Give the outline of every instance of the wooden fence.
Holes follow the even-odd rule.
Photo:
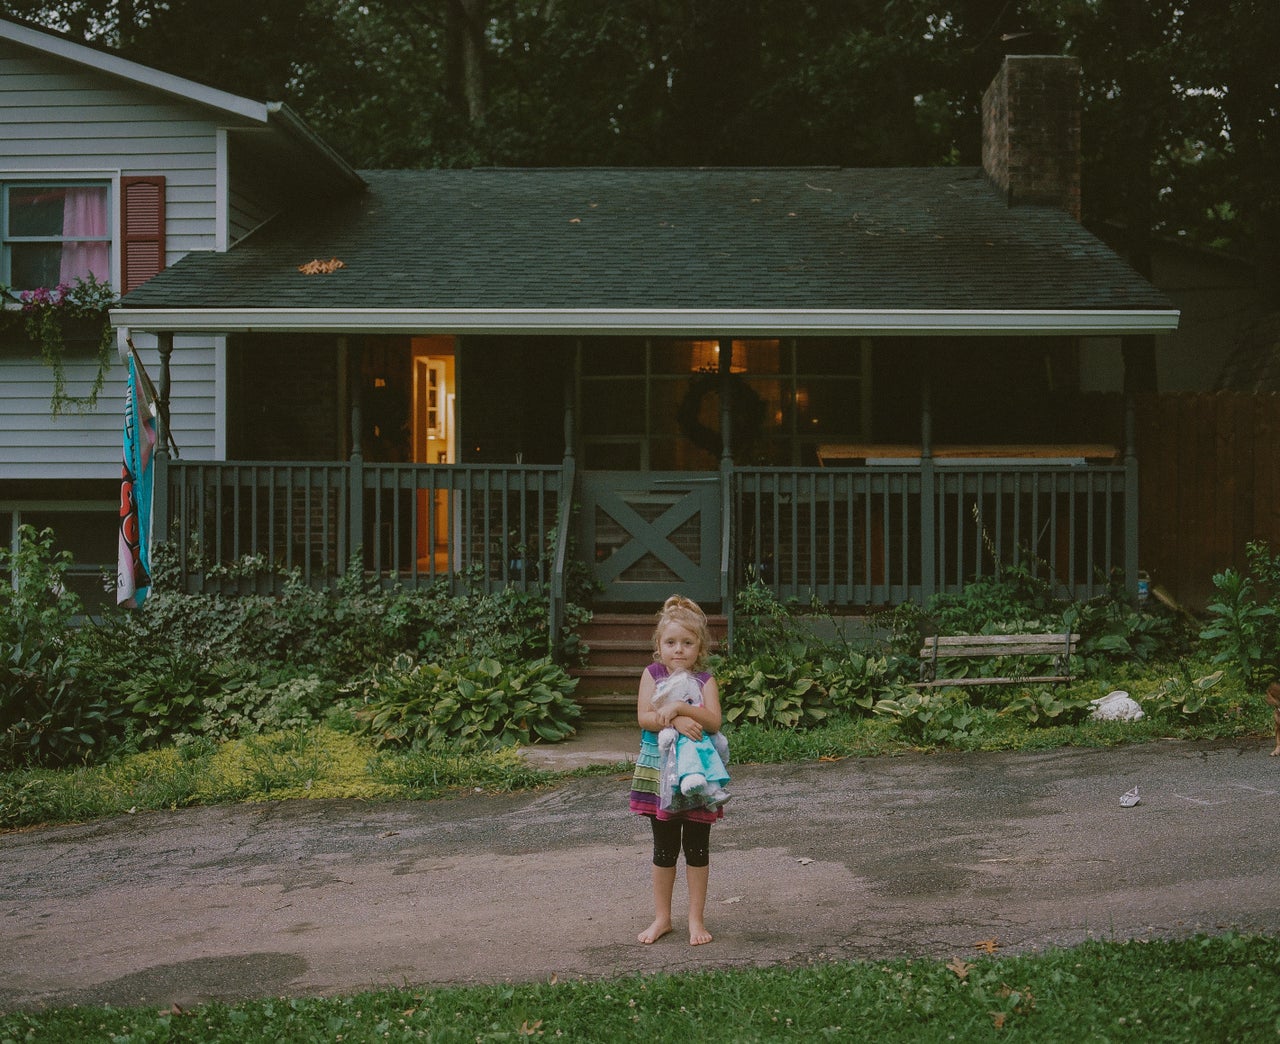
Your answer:
[[[1267,541],[1280,550],[1280,395],[1230,392],[1145,395],[1137,399],[1137,451],[1140,480],[1140,567],[1161,587],[1187,608],[1201,610],[1213,594],[1212,575],[1229,566],[1246,567],[1246,545],[1253,540]]]

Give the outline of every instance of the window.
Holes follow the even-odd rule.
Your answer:
[[[20,291],[69,284],[92,275],[103,282],[110,280],[111,241],[110,188],[107,183],[12,183],[5,184],[0,199],[0,243],[4,247],[0,264],[0,280]]]

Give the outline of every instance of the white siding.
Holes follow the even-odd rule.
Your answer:
[[[216,248],[216,125],[204,109],[124,84],[111,77],[35,55],[15,45],[0,40],[0,180],[31,175],[88,176],[111,180],[117,191],[119,176],[160,174],[166,177],[166,257],[170,265],[188,251]],[[51,375],[37,357],[19,355],[0,347],[0,479],[118,478],[124,366],[116,360],[95,412],[50,418]],[[217,341],[207,338],[176,338],[172,370],[173,429],[184,458],[210,460],[223,441],[215,432],[220,409],[215,397]],[[86,387],[93,371],[87,360],[67,360],[72,394]],[[159,378],[153,338],[135,338],[154,380]],[[113,244],[113,281],[118,285],[119,243]],[[113,225],[118,217],[118,201],[113,199]]]
[[[120,469],[125,366],[116,358],[94,411],[82,413],[69,406],[60,417],[51,417],[49,406],[52,383],[52,373],[39,362],[0,356],[0,479],[118,479]],[[184,459],[214,459],[215,434],[214,367],[215,349],[211,338],[177,337],[172,359],[171,413],[173,433]],[[97,364],[79,358],[66,361],[69,395],[87,394]],[[152,337],[139,334],[134,341],[153,380],[159,381],[159,361]]]

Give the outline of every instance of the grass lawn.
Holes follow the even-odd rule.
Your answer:
[[[976,960],[857,962],[681,975],[629,976],[621,979],[367,993],[341,998],[277,999],[181,1010],[80,1008],[0,1015],[0,1041],[83,1042],[220,1041],[510,1041],[534,1038],[588,1041],[890,1041],[1182,1042],[1276,1040],[1280,1033],[1280,939],[1229,935],[1170,942],[1095,942],[1033,956],[985,957]]]

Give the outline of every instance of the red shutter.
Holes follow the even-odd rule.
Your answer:
[[[164,268],[165,262],[165,177],[159,175],[121,177],[120,237],[122,293],[128,293]]]

